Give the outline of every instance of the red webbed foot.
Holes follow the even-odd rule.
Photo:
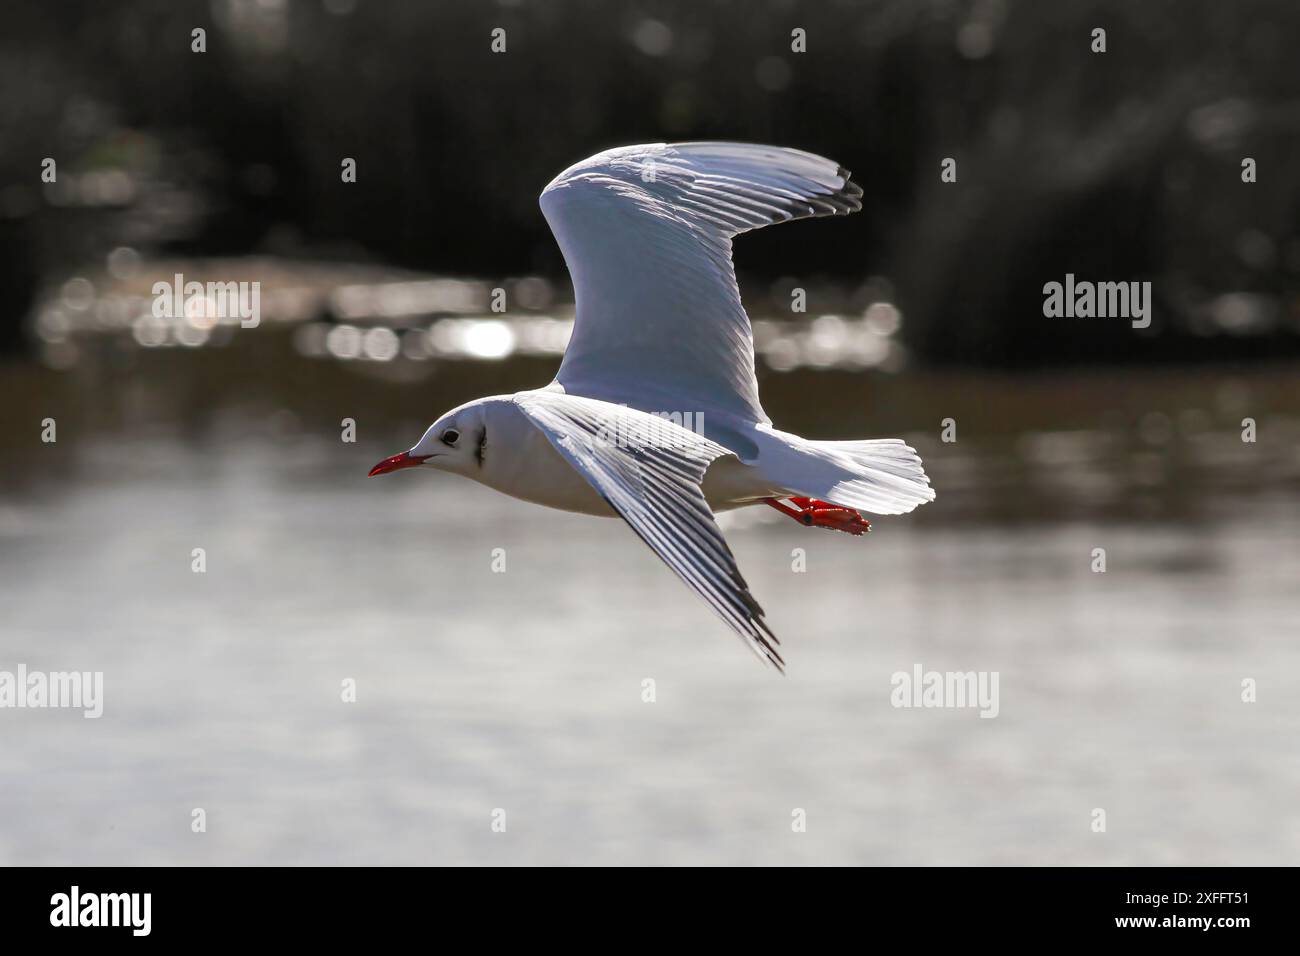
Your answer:
[[[767,504],[788,515],[806,526],[828,528],[857,536],[870,532],[870,522],[857,511],[815,499],[799,497],[792,497],[787,499],[792,505],[787,505],[781,499],[771,498],[764,500]]]

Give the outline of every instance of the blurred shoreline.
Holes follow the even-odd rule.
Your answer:
[[[1209,366],[1149,370],[1139,377],[1123,369],[1071,369],[1032,374],[961,370],[910,370],[896,374],[801,368],[787,372],[759,372],[765,408],[778,426],[817,438],[903,437],[920,450],[943,507],[918,511],[916,521],[1045,521],[1088,517],[1184,520],[1233,507],[1232,500],[1277,494],[1300,501],[1300,393],[1293,387],[1300,370],[1289,362],[1249,369]],[[240,442],[269,440],[287,445],[318,443],[329,451],[330,468],[364,470],[372,463],[341,438],[343,419],[354,419],[360,445],[400,451],[442,412],[470,398],[543,386],[559,364],[549,357],[424,362],[415,381],[369,363],[303,356],[295,349],[291,329],[241,330],[223,349],[105,349],[65,371],[11,360],[0,366],[0,401],[7,410],[0,428],[0,446],[11,465],[0,478],[0,494],[13,494],[77,464],[76,447],[95,442],[161,441],[238,451]],[[58,444],[41,444],[41,421],[56,420]],[[1256,421],[1256,442],[1242,442],[1244,418]],[[947,419],[953,419],[952,443],[940,440]]]
[[[328,448],[331,467],[361,469],[355,446],[339,440],[349,418],[362,445],[404,449],[442,412],[472,398],[539,387],[552,380],[571,330],[573,311],[549,281],[536,276],[485,281],[418,274],[366,265],[246,259],[144,262],[123,251],[103,271],[74,276],[46,288],[32,314],[35,356],[0,360],[0,448],[14,464],[0,478],[0,494],[14,493],[77,462],[62,449],[100,441],[168,440],[237,454],[242,441],[263,440]],[[918,512],[917,523],[1083,520],[1199,520],[1232,501],[1273,494],[1300,499],[1300,362],[1173,365],[1148,368],[1072,366],[1032,372],[928,365],[912,359],[899,338],[908,318],[870,281],[853,292],[834,286],[811,288],[809,314],[775,314],[762,293],[747,297],[754,320],[758,375],[765,408],[778,426],[815,438],[903,437],[920,450],[942,505]],[[212,312],[203,296],[188,301],[183,314],[158,317],[150,291],[155,276],[192,278],[262,276],[261,311],[254,329]],[[60,447],[40,444],[41,422],[56,420]],[[1254,420],[1256,442],[1242,441],[1245,419]]]

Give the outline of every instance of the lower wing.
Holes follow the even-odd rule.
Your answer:
[[[548,390],[517,394],[515,403],[570,464],[600,493],[645,543],[735,631],[760,657],[783,671],[783,661],[773,645],[780,643],[763,619],[764,612],[752,596],[700,488],[707,466],[730,451],[698,434],[659,417],[614,404]]]

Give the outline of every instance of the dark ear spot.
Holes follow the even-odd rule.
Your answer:
[[[478,441],[476,447],[476,459],[480,467],[483,465],[487,441],[486,426],[479,432]]]

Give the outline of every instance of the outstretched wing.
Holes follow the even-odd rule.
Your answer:
[[[767,422],[758,397],[751,324],[742,306],[731,257],[731,236],[791,219],[851,213],[861,208],[861,190],[835,162],[802,151],[761,145],[704,142],[621,147],[598,154],[561,173],[541,194],[540,205],[562,251],[575,286],[576,326],[556,379],[568,392],[626,404],[647,411],[728,413],[752,422]]]
[[[753,597],[699,487],[710,462],[731,452],[699,435],[656,416],[596,400],[564,394],[556,389],[519,393],[513,399],[530,420],[658,556],[764,659],[783,670],[783,662],[773,645],[780,644],[763,619],[763,611]]]

